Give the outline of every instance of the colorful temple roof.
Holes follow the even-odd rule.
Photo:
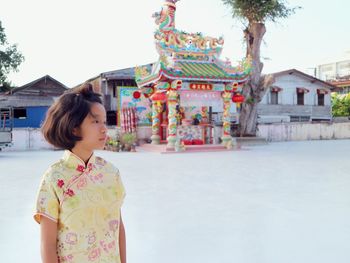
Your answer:
[[[177,62],[178,70],[173,70],[166,67],[162,67],[163,74],[169,77],[169,79],[195,80],[229,82],[233,81],[237,81],[245,79],[244,75],[237,72],[230,74],[217,64],[213,62],[184,61]]]
[[[141,67],[136,67],[135,72],[135,79],[139,88],[150,86],[155,84],[159,81],[175,80],[192,81],[200,81],[222,83],[226,84],[235,83],[241,84],[247,81],[251,70],[251,61],[249,58],[245,59],[236,67],[232,67],[230,61],[223,61],[219,59],[223,47],[224,41],[222,37],[216,38],[204,36],[200,33],[189,33],[175,29],[175,20],[176,2],[179,0],[166,0],[161,12],[157,13],[153,15],[159,28],[155,32],[156,47],[159,54],[159,61],[153,65],[152,71]]]

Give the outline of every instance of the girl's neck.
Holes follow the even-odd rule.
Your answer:
[[[87,164],[90,158],[93,153],[93,151],[79,147],[77,145],[71,149],[71,152],[75,154],[77,156],[82,160],[83,160],[85,164]]]

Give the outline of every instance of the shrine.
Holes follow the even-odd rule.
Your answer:
[[[176,29],[175,24],[176,4],[177,0],[166,0],[161,11],[153,15],[158,27],[154,35],[156,48],[159,58],[152,68],[140,67],[135,67],[135,80],[138,86],[137,97],[141,94],[152,101],[152,134],[151,139],[153,144],[167,143],[167,147],[175,147],[175,143],[190,144],[212,144],[219,143],[214,140],[213,112],[222,112],[221,120],[222,124],[220,143],[225,146],[232,144],[230,115],[233,107],[239,109],[239,105],[245,100],[241,93],[242,87],[248,78],[252,67],[250,58],[245,58],[234,68],[229,60],[224,61],[219,58],[223,48],[224,41],[222,37],[217,38],[206,36],[200,33],[189,33]]]

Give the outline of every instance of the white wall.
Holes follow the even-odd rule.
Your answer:
[[[259,124],[257,136],[265,138],[269,141],[289,141],[308,140],[331,139],[350,139],[350,122],[343,122],[341,123],[291,123],[269,124]],[[4,148],[3,151],[21,151],[30,150],[53,149],[55,148],[48,144],[43,137],[39,129],[29,129],[25,128],[21,129],[18,128],[13,130],[13,146],[11,147]],[[151,127],[139,127],[137,133],[139,139],[149,139],[152,134]],[[107,134],[112,135],[119,131],[119,129],[109,129]]]
[[[259,124],[257,136],[262,137],[268,140],[273,142],[280,141],[289,141],[310,140],[333,139],[350,139],[350,122],[344,122],[342,123],[298,123],[264,124]]]
[[[5,148],[4,151],[20,151],[29,150],[50,149],[54,149],[54,147],[47,143],[43,137],[40,131],[40,129],[30,128],[15,128],[12,133],[13,137],[13,145],[10,147]]]
[[[4,148],[3,151],[22,151],[31,150],[52,149],[56,149],[48,143],[46,141],[41,133],[40,129],[28,128],[15,128],[12,133],[13,137],[13,146]],[[138,127],[137,131],[137,135],[138,139],[148,139],[151,137],[152,133],[151,127]],[[120,128],[108,128],[108,135],[112,136],[116,134],[116,133],[120,133]]]

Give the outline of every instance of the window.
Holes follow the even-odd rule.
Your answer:
[[[338,65],[338,67],[340,70],[345,69],[350,69],[350,63],[348,62],[344,62],[346,63],[342,63]]]
[[[300,116],[300,122],[309,122],[310,120],[310,116]]]
[[[324,94],[318,94],[318,106],[324,106],[325,105],[324,102],[324,96],[325,98]]]
[[[304,105],[304,93],[301,92],[297,92],[297,105]]]
[[[290,116],[290,122],[309,122],[310,120],[310,116]]]
[[[319,118],[321,119],[316,118],[318,119],[312,119],[312,122],[318,122],[316,123],[325,122],[330,122],[330,119],[327,119],[323,118],[325,119]]]
[[[113,97],[116,98],[117,97],[116,92],[117,94],[116,89],[116,85],[117,84],[113,83]]]
[[[14,108],[13,115],[14,113],[14,118],[19,119],[26,119],[27,117],[27,110],[24,108]]]
[[[5,108],[1,108],[0,111],[0,123],[2,120],[6,120],[10,119],[10,114],[11,114],[10,110]]]
[[[278,103],[278,92],[274,91],[271,91],[271,104],[277,105]]]

